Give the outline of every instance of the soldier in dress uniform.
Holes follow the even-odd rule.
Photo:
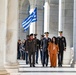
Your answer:
[[[48,45],[51,40],[48,36],[49,34],[49,32],[45,32],[45,37],[43,38],[42,45],[42,49],[43,47],[42,52],[42,64],[44,68],[45,63],[47,68],[48,64]]]
[[[30,67],[33,67],[31,66],[35,67],[35,58],[36,46],[36,41],[33,37],[33,34],[30,34],[30,38],[28,42],[26,44],[26,48],[28,52],[29,56],[29,59]]]
[[[37,43],[36,48],[36,64],[38,64],[38,60],[39,54],[40,42],[39,38],[38,40],[37,38],[37,34],[34,34],[34,38],[36,41],[36,45]]]
[[[61,35],[57,38],[58,42],[59,49],[58,60],[58,66],[61,67],[62,67],[63,61],[63,55],[65,50],[66,52],[66,38],[61,34],[64,32],[60,31],[59,30],[59,35]]]
[[[42,43],[44,36],[45,35],[41,35],[40,46],[40,52],[41,64],[42,62],[42,50],[43,48]]]

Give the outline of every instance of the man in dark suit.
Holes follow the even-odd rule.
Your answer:
[[[34,39],[35,39],[37,44],[36,47],[36,64],[38,64],[38,61],[39,53],[40,41],[41,40],[37,39],[37,34],[34,34]]]
[[[59,30],[59,35],[61,35],[57,38],[58,42],[59,49],[58,60],[58,66],[61,67],[62,67],[63,61],[63,56],[64,52],[66,49],[66,38],[61,34],[64,32],[60,31]]]
[[[26,44],[26,48],[28,52],[29,56],[29,59],[30,67],[33,67],[31,66],[35,67],[35,58],[36,46],[36,41],[33,37],[33,34],[30,34],[30,38],[28,42]]]
[[[48,64],[48,45],[51,40],[48,36],[49,34],[49,32],[45,32],[45,37],[43,38],[42,45],[42,49],[43,47],[42,52],[42,64],[44,68],[45,63],[47,68]]]
[[[26,48],[27,44],[26,43],[30,42],[29,41],[29,35],[26,36],[25,46],[25,54],[26,52],[25,56],[26,60],[26,64],[28,64],[29,63],[28,58],[28,50]]]
[[[42,44],[44,36],[45,35],[41,35],[40,46],[40,52],[41,64],[42,62],[42,51],[43,47]]]
[[[17,43],[17,59],[20,59],[20,50],[21,40],[19,39]]]

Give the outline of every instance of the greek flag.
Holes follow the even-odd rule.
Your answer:
[[[22,22],[22,26],[24,29],[24,31],[27,31],[30,26],[30,25],[32,22],[36,22],[37,20],[37,8],[35,8],[33,12]]]

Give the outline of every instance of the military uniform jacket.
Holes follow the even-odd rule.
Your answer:
[[[40,49],[44,49],[43,48],[42,44],[43,40],[42,38],[40,41]]]
[[[34,52],[36,51],[36,39],[32,39],[34,40],[28,40],[26,43],[26,51],[31,52],[29,53]]]
[[[25,42],[25,51],[28,51],[27,46],[27,42],[28,44],[29,40],[28,38]]]
[[[21,43],[17,43],[17,51],[21,50],[20,49],[20,47]]]
[[[36,47],[37,46],[36,48],[37,50],[40,49],[40,40],[38,39],[36,39],[36,45],[37,43]]]
[[[41,40],[41,45],[43,49],[43,51],[46,51],[48,48],[49,42],[52,40],[49,38],[45,39],[47,38],[43,38],[42,42]]]
[[[66,47],[66,40],[64,36],[60,37],[57,38],[58,41],[59,51],[63,51]]]

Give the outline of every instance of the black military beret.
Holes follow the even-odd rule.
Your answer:
[[[33,33],[29,35],[29,36],[33,36]]]
[[[29,37],[29,35],[26,36]]]
[[[49,32],[45,32],[45,34],[49,34]]]
[[[63,31],[59,31],[59,33],[63,33]]]
[[[37,36],[37,34],[34,34],[34,36]]]
[[[41,35],[41,37],[44,37],[44,35]]]

